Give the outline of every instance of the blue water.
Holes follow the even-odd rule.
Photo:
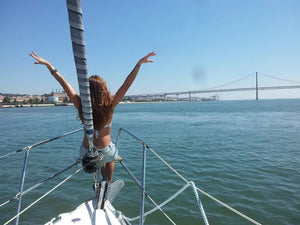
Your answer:
[[[136,104],[122,104],[117,107],[113,121],[112,137],[115,141],[118,128],[123,127],[138,135],[187,179],[195,182],[196,186],[241,212],[263,224],[300,224],[300,154],[300,100],[260,100],[258,101],[231,101]],[[0,156],[4,154],[81,127],[74,107],[43,107],[39,108],[0,109]],[[81,203],[94,195],[92,188],[93,179],[91,175],[81,172],[26,212],[20,218],[20,224],[42,224],[61,213],[72,210]],[[82,138],[82,133],[78,133],[32,149],[30,154],[25,186],[27,188],[75,161]],[[147,167],[146,190],[154,200],[159,203],[166,199],[183,186],[184,182],[151,154],[147,151]],[[13,198],[18,191],[23,163],[24,152],[0,160],[0,203]],[[192,190],[188,189],[164,208],[167,214],[178,224],[203,224]],[[114,179],[125,179],[125,186],[114,203],[115,207],[129,217],[139,216],[140,191],[118,163],[115,169]],[[204,195],[199,193],[210,224],[252,224]],[[141,170],[142,146],[127,135],[122,133],[120,143],[119,152],[127,166],[140,178]],[[24,196],[23,208],[36,199],[75,170],[73,169]],[[0,208],[0,224],[2,224],[14,215],[17,203],[14,202]],[[171,224],[164,216],[157,212],[147,217],[145,224]],[[147,199],[146,210],[154,206]]]

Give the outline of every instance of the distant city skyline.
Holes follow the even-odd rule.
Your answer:
[[[211,88],[203,90],[190,90],[178,92],[171,92],[149,93],[136,94],[130,95],[126,94],[125,98],[133,98],[137,99],[141,98],[143,99],[147,96],[151,98],[157,97],[161,98],[161,94],[166,96],[163,98],[185,99],[183,98],[208,99],[216,99],[220,100],[220,96],[228,94],[228,92],[239,92],[235,94],[242,94],[246,92],[251,93],[250,98],[246,98],[244,97],[240,99],[250,99],[257,98],[261,99],[268,98],[274,99],[274,97],[271,90],[276,91],[280,90],[282,92],[289,92],[293,91],[297,95],[288,97],[286,98],[299,98],[297,93],[300,88],[300,82],[288,80],[280,78],[265,74],[261,75],[265,77],[270,77],[276,80],[284,81],[289,83],[293,83],[295,85],[288,85],[266,86],[260,85],[259,78],[259,74],[260,73],[256,72],[228,83]],[[258,88],[257,97],[256,94],[255,87],[253,86],[242,87],[228,88],[223,88],[226,86],[231,85],[254,75],[258,77],[257,82]],[[31,95],[26,93],[0,93],[0,95],[24,95],[35,96],[50,95],[54,93],[64,93],[64,90],[61,88],[55,88],[57,89],[52,88],[50,92],[46,92],[43,94],[35,94]],[[265,98],[265,91],[269,92],[270,96]],[[247,90],[251,88],[253,90]],[[286,97],[286,94],[282,95]],[[223,100],[229,100],[224,98]],[[255,92],[255,97],[254,94],[254,90]]]
[[[38,95],[51,94],[52,92],[57,93],[64,93],[64,90],[62,89],[58,89],[59,88],[55,89],[50,89],[50,90],[43,93],[32,94],[24,93],[6,93],[0,92],[0,94],[13,95]]]
[[[87,53],[88,73],[103,76],[112,94],[116,92],[137,61],[148,52],[154,51],[158,54],[153,59],[155,63],[142,66],[139,75],[126,95],[203,90],[230,82],[257,71],[292,81],[300,81],[300,43],[300,1],[294,0],[282,1],[272,0],[240,0],[221,1],[217,0],[155,1],[141,2],[137,0],[122,1],[118,0],[113,2],[89,1],[82,1],[83,15]],[[34,65],[34,61],[27,55],[33,50],[51,62],[73,87],[78,92],[77,79],[72,51],[67,13],[65,1],[57,0],[48,1],[26,0],[22,1],[12,0],[3,2],[0,9],[0,23],[2,30],[0,38],[2,49],[0,64],[0,93],[44,94],[53,89],[62,89],[44,66]],[[261,91],[261,98],[300,98],[300,90]],[[253,92],[221,93],[220,99],[253,99]],[[266,86],[293,85],[289,82],[272,80],[266,77],[261,77],[260,84]],[[242,88],[256,85],[252,76],[235,84]]]

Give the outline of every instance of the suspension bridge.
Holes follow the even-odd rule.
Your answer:
[[[187,100],[192,102],[193,95],[197,94],[214,93],[216,94],[206,100],[217,100],[219,93],[228,92],[236,92],[251,91],[255,91],[256,100],[260,99],[259,98],[259,91],[271,90],[288,89],[300,89],[300,81],[295,81],[284,79],[278,77],[265,74],[256,72],[243,77],[225,84],[203,90],[190,91],[174,92],[161,93],[147,94],[133,95],[129,95],[125,96],[125,99],[136,101],[141,100],[146,100],[150,101],[155,100],[161,100],[166,101],[171,96],[177,96],[177,101],[180,95],[188,96]],[[282,81],[293,83],[298,85],[291,85],[283,86],[285,85],[269,86],[259,86],[259,76],[262,76]],[[255,85],[252,87],[230,88],[224,88],[224,87],[240,81],[252,76],[255,76]]]

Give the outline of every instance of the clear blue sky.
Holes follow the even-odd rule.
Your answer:
[[[149,52],[154,51],[158,54],[153,58],[154,64],[143,65],[139,74],[128,94],[158,93],[206,89],[236,80],[256,71],[289,80],[300,81],[300,0],[158,0],[145,1],[137,0],[120,0],[108,1],[84,0],[82,3],[89,74],[97,74],[104,77],[112,93],[117,90],[138,60]],[[43,1],[39,0],[11,0],[1,1],[0,14],[0,25],[1,29],[0,42],[2,52],[0,63],[0,92],[14,93],[43,94],[61,88],[44,66],[34,65],[34,60],[27,55],[33,50],[53,64],[77,91],[78,87],[71,44],[66,5],[64,0]],[[300,98],[300,89],[292,90],[266,92],[262,93],[263,97],[285,97]],[[251,87],[255,85],[255,75],[223,88]],[[296,84],[272,79],[267,77],[260,77],[260,84],[265,86],[280,85],[294,85]],[[221,99],[238,98],[253,98],[255,93],[221,93]]]

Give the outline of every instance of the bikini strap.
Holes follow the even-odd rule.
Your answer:
[[[112,126],[112,123],[105,125],[104,128],[108,128]]]

